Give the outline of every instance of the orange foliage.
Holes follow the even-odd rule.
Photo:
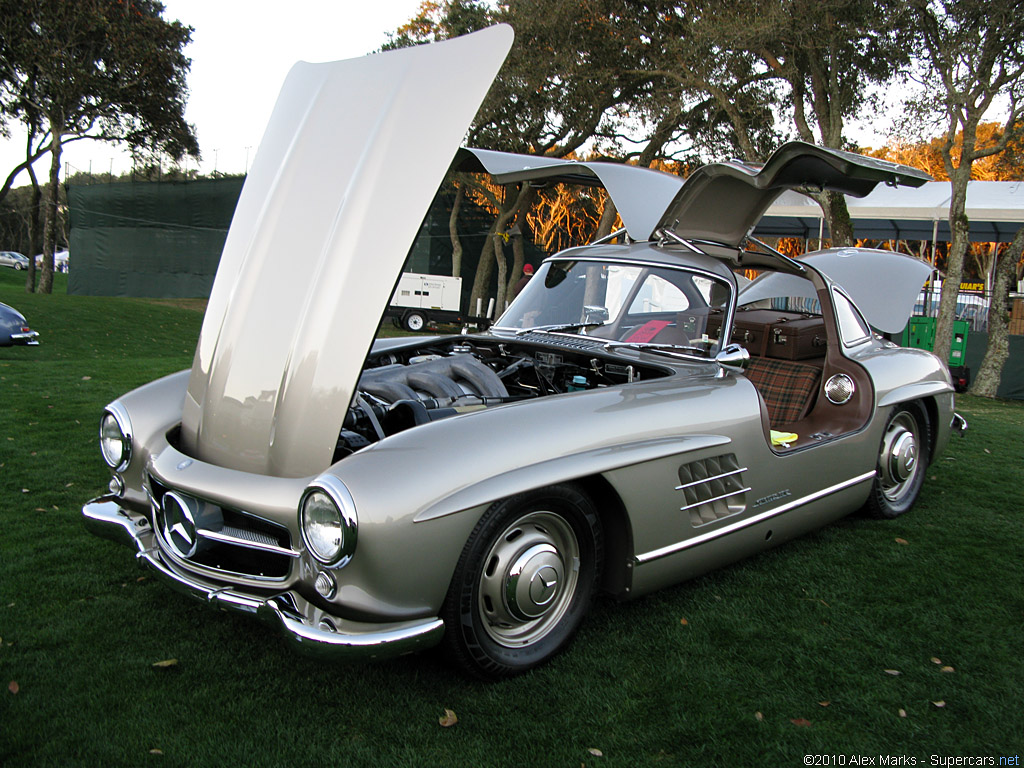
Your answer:
[[[942,156],[941,149],[945,137],[939,136],[926,142],[913,144],[893,143],[878,149],[866,149],[863,154],[912,166],[928,172],[937,180],[949,181]],[[1024,137],[1019,136],[1010,141],[1006,151],[974,161],[971,179],[993,181],[1014,181],[1024,179]],[[1002,137],[1002,126],[997,123],[984,123],[978,126],[978,148],[992,147]],[[954,165],[958,164],[962,139],[962,134],[958,134],[952,153]]]

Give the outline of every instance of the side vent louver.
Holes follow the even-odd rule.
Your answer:
[[[682,465],[679,470],[680,485],[675,489],[682,492],[685,501],[680,511],[689,511],[691,525],[697,527],[743,511],[746,507],[744,494],[751,489],[743,484],[742,473],[748,470],[740,467],[734,454],[727,454],[696,461]]]

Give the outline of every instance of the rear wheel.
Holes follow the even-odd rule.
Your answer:
[[[919,494],[927,469],[930,447],[930,427],[927,413],[920,403],[913,402],[900,405],[890,418],[881,442],[876,476],[867,505],[868,511],[874,516],[884,518],[895,518],[912,508]]]
[[[532,491],[497,502],[485,513],[469,538],[458,563],[441,615],[446,625],[445,644],[452,660],[471,674],[488,680],[514,676],[545,662],[565,647],[579,626],[594,594],[603,556],[603,539],[599,518],[590,500],[574,485],[559,485]]]

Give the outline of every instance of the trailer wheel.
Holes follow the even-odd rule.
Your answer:
[[[403,319],[404,328],[408,331],[417,332],[423,330],[426,325],[427,320],[423,313],[417,311],[413,311],[406,314]]]

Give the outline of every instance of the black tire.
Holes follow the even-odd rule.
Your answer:
[[[877,468],[878,474],[874,481],[866,507],[867,512],[874,517],[892,519],[911,509],[916,501],[927,472],[931,447],[931,430],[927,410],[918,402],[910,402],[899,405],[889,419],[880,445]]]
[[[470,675],[487,680],[496,680],[520,674],[549,660],[569,643],[592,602],[603,561],[603,535],[598,515],[589,498],[573,485],[557,485],[520,494],[493,504],[478,522],[460,556],[441,614],[446,626],[444,646],[450,659]]]
[[[16,263],[14,268],[15,268],[16,271],[22,271],[23,267],[21,264],[22,263]]]
[[[426,316],[420,312],[408,312],[403,319],[403,326],[407,331],[416,332],[423,330],[426,326],[427,320]]]

